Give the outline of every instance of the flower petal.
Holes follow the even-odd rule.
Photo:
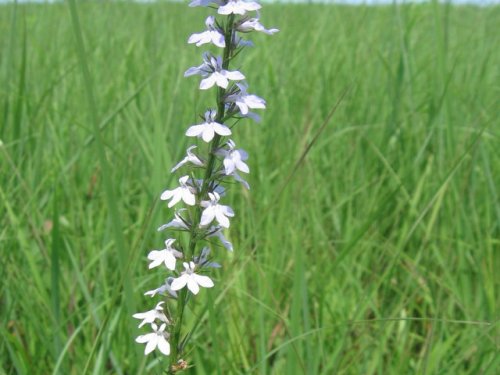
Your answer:
[[[199,288],[198,283],[194,280],[193,276],[195,275],[190,275],[192,276],[188,278],[187,285],[188,289],[194,294],[198,294],[199,290]]]
[[[167,341],[163,336],[159,336],[157,344],[159,350],[165,355],[169,355],[170,353],[170,345]]]
[[[226,216],[233,217],[235,215],[234,212],[230,206],[224,206],[226,205],[222,206],[221,205],[221,210]]]
[[[138,336],[135,340],[138,343],[145,343],[149,341],[152,336],[152,335],[156,335],[156,333],[149,333],[147,334]]]
[[[215,123],[213,123],[213,126],[216,133],[220,135],[225,136],[231,135],[231,130],[226,126],[221,124]]]
[[[200,221],[200,225],[203,226],[207,225],[211,223],[215,217],[215,214],[213,206],[209,206],[203,211],[202,216]]]
[[[187,189],[183,189],[182,195],[182,199],[187,205],[191,205],[191,206],[195,205],[195,195]]]
[[[179,290],[186,286],[189,277],[185,274],[182,274],[180,277],[176,278],[172,281],[171,288],[174,292],[175,291]]]
[[[214,127],[207,124],[204,129],[203,133],[202,134],[202,139],[206,142],[208,143],[209,142],[214,138]]]
[[[165,255],[164,262],[165,266],[169,269],[171,270],[175,270],[176,259],[172,253],[170,252],[169,252]]]
[[[241,72],[237,71],[225,71],[224,74],[227,79],[234,80],[241,80],[245,79],[245,77]]]
[[[225,228],[229,228],[230,224],[229,219],[219,210],[217,210],[215,214],[216,219],[219,224],[223,227]]]
[[[155,332],[154,334],[152,334],[147,344],[146,345],[144,353],[147,355],[151,353],[156,348],[158,340],[158,336]]]
[[[172,190],[165,190],[161,195],[160,199],[163,200],[169,200],[174,195],[174,191]]]
[[[199,285],[206,288],[210,288],[214,286],[214,284],[212,280],[207,276],[200,275],[196,274],[193,274],[192,276]]]
[[[211,74],[211,75],[201,81],[199,87],[202,90],[206,90],[212,87],[215,83],[217,78],[216,78],[215,74]]]
[[[194,137],[195,136],[199,136],[203,131],[205,124],[202,124],[198,125],[194,125],[188,128],[186,132],[186,136]]]
[[[216,84],[220,87],[226,89],[229,83],[228,79],[223,74],[216,72],[212,75],[215,77]]]
[[[170,208],[172,207],[180,201],[182,197],[182,193],[178,191],[177,191],[175,195],[173,196],[171,200],[167,206]]]

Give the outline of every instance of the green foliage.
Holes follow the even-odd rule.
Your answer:
[[[268,100],[262,123],[241,125],[234,139],[250,153],[250,194],[236,185],[229,197],[236,214],[229,234],[235,247],[235,254],[213,249],[223,268],[213,276],[217,286],[196,298],[201,317],[187,311],[187,327],[201,318],[200,328],[190,340],[192,374],[494,374],[498,364],[499,259],[500,239],[500,142],[498,107],[499,9],[434,4],[379,7],[304,5],[267,5],[262,23],[282,29],[277,36],[251,35],[256,45],[234,63],[247,75],[251,91]],[[182,135],[214,99],[197,89],[197,78],[182,78],[183,70],[200,63],[200,49],[185,44],[189,34],[203,29],[205,9],[188,9],[185,4],[76,3],[80,27],[67,4],[0,6],[0,260],[0,369],[6,374],[122,374],[162,373],[169,361],[145,357],[133,339],[139,333],[131,316],[134,306],[148,306],[141,294],[163,282],[161,272],[147,272],[146,253],[162,244],[165,235],[155,228],[171,219],[172,212],[157,200],[162,190],[177,184],[168,169],[183,156],[188,140]],[[301,160],[325,119],[346,89],[347,93],[327,126]]]

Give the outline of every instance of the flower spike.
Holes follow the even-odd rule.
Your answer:
[[[259,122],[261,117],[252,111],[266,109],[266,100],[249,92],[245,75],[230,66],[234,58],[249,46],[253,46],[252,41],[246,39],[247,33],[258,32],[272,35],[279,31],[273,28],[268,29],[261,24],[259,11],[262,5],[253,0],[191,0],[188,7],[208,7],[216,11],[205,19],[205,30],[191,34],[186,42],[198,46],[213,45],[221,50],[220,56],[204,51],[201,64],[187,69],[184,73],[185,77],[200,75],[199,89],[203,91],[215,88],[217,102],[205,111],[202,122],[188,126],[184,134],[196,144],[190,145],[181,160],[174,165],[170,173],[185,171],[178,180],[179,186],[162,192],[160,199],[168,202],[168,208],[175,208],[172,220],[158,227],[158,232],[166,231],[168,238],[164,239],[164,247],[159,250],[151,250],[147,255],[149,270],[165,273],[163,284],[143,294],[152,298],[162,297],[153,309],[134,314],[133,318],[140,320],[139,329],[150,327],[150,331],[137,337],[135,341],[145,345],[144,354],[148,355],[157,349],[162,354],[170,357],[170,367],[164,371],[171,375],[190,366],[184,357],[186,342],[185,337],[196,337],[192,332],[186,333],[182,327],[183,317],[186,307],[199,293],[202,288],[214,288],[213,271],[222,267],[214,258],[217,252],[211,254],[211,250],[223,247],[232,253],[234,245],[224,236],[224,230],[230,227],[230,220],[236,216],[231,207],[223,203],[236,180],[249,190],[249,184],[239,175],[251,173],[248,163],[249,155],[244,149],[236,147],[235,134],[240,122],[250,119]],[[183,270],[179,269],[179,259],[183,260]]]

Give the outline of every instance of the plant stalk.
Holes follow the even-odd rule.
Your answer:
[[[219,147],[221,136],[216,134],[211,144],[205,173],[191,228],[188,250],[185,254],[186,259],[191,259],[194,255],[198,239],[198,229],[201,219],[202,212],[200,202],[208,196],[209,189],[214,173],[216,159],[215,152]],[[185,309],[188,299],[188,295],[187,291],[184,287],[179,293],[178,297],[177,314],[178,318],[175,322],[172,336],[171,345],[170,365],[168,371],[169,375],[175,374],[182,370],[178,362],[182,360],[183,348],[181,345],[181,331]],[[232,42],[234,30],[234,15],[230,15],[224,31],[225,42],[226,46],[223,53],[222,69],[228,69],[233,52],[234,47]],[[214,122],[220,123],[224,119],[225,109],[224,97],[226,93],[226,89],[219,87],[217,93],[217,114]]]

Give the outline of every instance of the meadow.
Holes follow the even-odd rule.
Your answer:
[[[261,22],[281,29],[276,36],[252,35],[255,46],[241,55],[236,64],[247,75],[252,91],[268,100],[262,123],[240,126],[238,138],[250,155],[250,192],[236,187],[227,198],[237,214],[228,233],[236,251],[217,250],[215,258],[224,266],[212,275],[217,287],[199,294],[195,310],[187,313],[187,327],[201,317],[188,357],[191,374],[449,374],[494,375],[500,366],[499,346],[500,154],[499,116],[500,8],[432,4],[394,6],[265,5]],[[186,44],[189,34],[202,30],[207,11],[169,3],[142,4],[78,2],[79,24],[75,24],[68,5],[0,5],[0,374],[161,374],[166,365],[159,357],[143,356],[143,347],[133,342],[139,331],[131,315],[152,303],[141,293],[162,283],[161,275],[147,272],[147,252],[163,243],[164,235],[155,229],[173,216],[158,194],[177,183],[169,169],[183,156],[188,141],[183,135],[214,98],[196,89],[198,80],[181,76],[188,67],[200,64],[200,49]],[[82,34],[85,50],[76,42]]]

